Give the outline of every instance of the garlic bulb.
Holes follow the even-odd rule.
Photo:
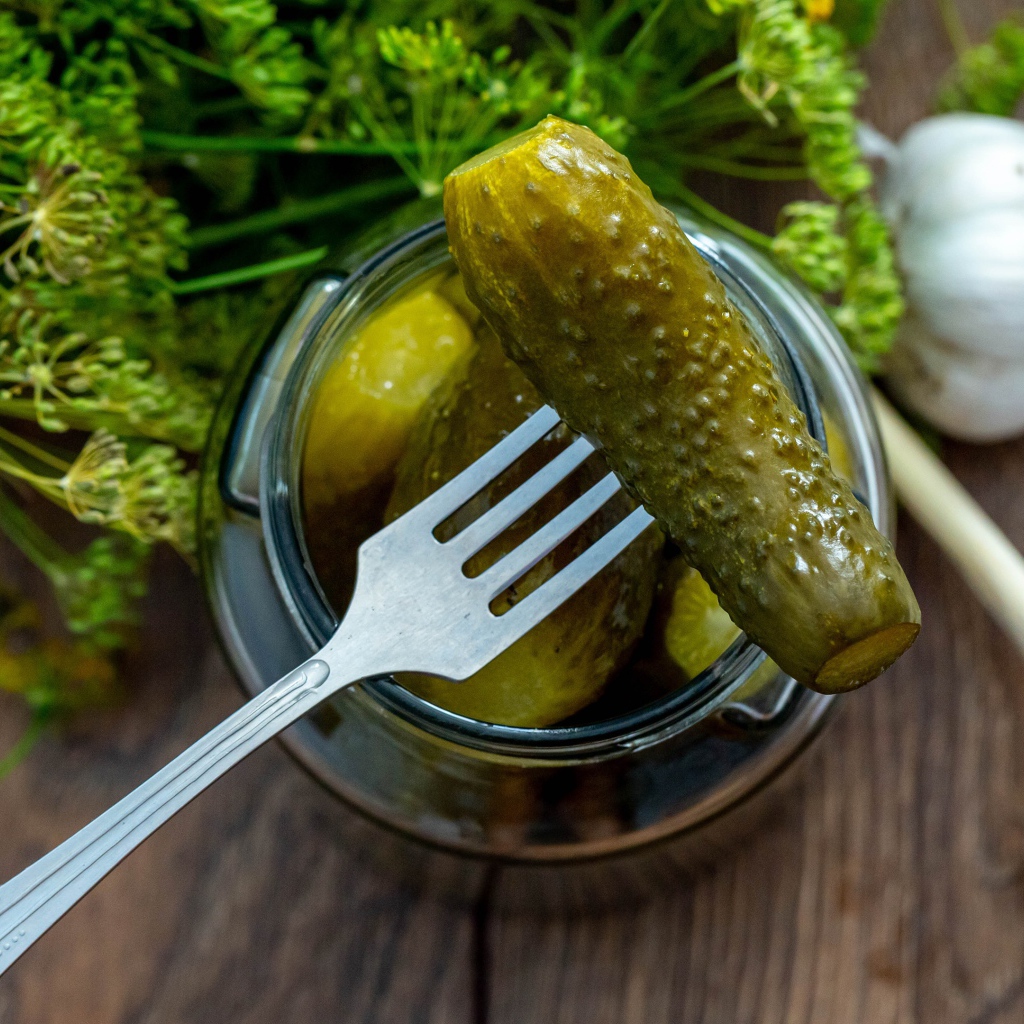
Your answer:
[[[897,146],[868,143],[887,163],[880,191],[880,206],[893,231],[910,309],[890,361],[889,380],[895,393],[916,411],[953,436],[980,441],[1004,438],[1024,431],[1024,124],[1006,118],[964,113],[932,117],[912,127]]]
[[[1002,440],[1024,432],[1024,358],[1009,359],[960,349],[939,338],[911,310],[901,325],[900,334],[888,360],[887,386],[898,402],[924,416],[934,426],[951,437],[978,442]]]

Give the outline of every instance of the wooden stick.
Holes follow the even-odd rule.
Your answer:
[[[871,390],[891,475],[900,501],[958,568],[973,591],[1020,649],[1024,652],[1024,558],[952,474],[877,390]]]

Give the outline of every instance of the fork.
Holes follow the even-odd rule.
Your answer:
[[[238,762],[335,692],[362,680],[410,670],[462,681],[478,671],[555,610],[622,552],[653,520],[643,507],[638,507],[561,570],[498,617],[489,604],[581,526],[621,488],[611,472],[482,573],[470,579],[463,570],[467,561],[518,519],[595,451],[585,437],[576,440],[497,504],[444,543],[434,537],[435,529],[560,423],[557,412],[545,406],[456,477],[360,546],[355,592],[344,620],[319,652],[243,706],[126,797],[0,888],[0,974],[4,973],[24,951],[156,829]]]

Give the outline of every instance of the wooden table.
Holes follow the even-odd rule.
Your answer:
[[[530,920],[498,918],[485,906],[460,911],[408,893],[356,860],[345,843],[347,813],[271,744],[185,811],[106,880],[0,982],[1,1024],[232,1024],[352,1022],[732,1024],[777,1022],[983,1024],[1024,1021],[1024,665],[935,547],[905,518],[900,524],[899,554],[920,596],[925,626],[920,642],[886,679],[849,698],[780,820],[709,869],[648,905],[598,916]],[[150,605],[146,638],[129,666],[138,694],[120,716],[41,743],[28,762],[0,785],[0,877],[7,877],[94,816],[241,702],[201,614],[198,584],[166,557]],[[880,38],[864,57],[873,83],[863,114],[881,129],[895,135],[928,111],[938,78],[952,57],[931,0],[892,0]],[[954,471],[1020,547],[1024,546],[1024,441],[981,449],[949,444],[946,455]],[[959,0],[975,36],[1016,3],[1005,0]],[[10,746],[21,724],[10,701],[0,714],[0,750]],[[744,214],[771,220],[765,204]]]

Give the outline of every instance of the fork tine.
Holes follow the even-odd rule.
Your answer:
[[[571,446],[563,451],[495,506],[487,511],[448,542],[456,550],[465,558],[470,558],[520,517],[585,461],[595,449],[585,438],[578,438]]]
[[[490,601],[518,579],[570,535],[606,503],[622,486],[613,472],[608,474],[528,538],[474,580],[479,585],[486,588],[487,600]]]
[[[454,478],[424,500],[406,515],[426,516],[431,520],[431,526],[435,526],[453,513],[507,468],[559,423],[559,416],[551,406],[544,406],[533,414],[521,425]]]
[[[498,618],[498,623],[510,632],[505,633],[507,644],[513,643],[554,611],[587,583],[629,546],[655,520],[641,505],[556,574]]]

